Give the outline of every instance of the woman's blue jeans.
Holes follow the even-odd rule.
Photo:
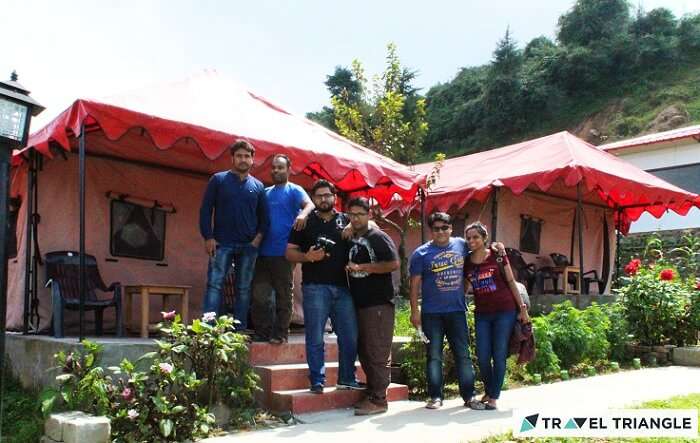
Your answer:
[[[506,362],[508,354],[509,342],[517,316],[517,310],[475,315],[476,349],[480,375],[484,384],[486,394],[494,400],[499,398],[506,371]]]

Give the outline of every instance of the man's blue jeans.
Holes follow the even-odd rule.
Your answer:
[[[355,363],[357,356],[357,345],[358,333],[356,315],[354,304],[348,289],[340,286],[321,284],[304,284],[302,288],[305,334],[306,356],[310,372],[309,377],[311,385],[320,384],[325,384],[324,330],[329,316],[337,336],[339,369],[338,378],[338,383],[351,383],[356,382],[355,373]]]
[[[506,361],[508,354],[509,342],[518,313],[514,310],[502,312],[475,315],[476,349],[480,375],[484,384],[486,394],[493,399],[499,398],[506,371]]]
[[[426,344],[427,358],[427,370],[428,392],[431,399],[443,398],[443,343],[446,336],[455,361],[458,379],[460,394],[465,402],[470,400],[474,394],[474,372],[468,349],[469,337],[465,310],[446,313],[422,313],[421,318],[423,330],[430,342]]]
[[[215,256],[209,258],[207,278],[207,286],[203,308],[203,312],[216,312],[218,316],[224,314],[221,309],[224,283],[226,276],[233,264],[235,275],[235,287],[234,318],[241,323],[235,327],[239,330],[246,329],[251,296],[251,289],[258,250],[253,245],[249,244],[236,244],[232,246],[217,246]]]

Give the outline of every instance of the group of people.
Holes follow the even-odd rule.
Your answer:
[[[347,212],[336,211],[336,187],[324,179],[317,180],[311,188],[311,198],[300,186],[289,182],[291,160],[284,154],[273,155],[271,177],[274,184],[267,188],[250,174],[255,153],[255,147],[248,141],[238,139],[230,148],[232,168],[213,175],[206,189],[200,211],[200,230],[209,260],[203,311],[222,314],[222,291],[227,274],[233,265],[235,276],[235,297],[233,313],[239,330],[247,330],[249,309],[254,328],[253,339],[280,345],[287,341],[292,312],[293,270],[296,263],[302,263],[302,285],[306,356],[309,369],[310,393],[323,394],[325,386],[324,332],[329,319],[337,337],[339,361],[336,389],[362,390],[367,395],[354,406],[356,415],[378,414],[387,411],[387,389],[390,383],[390,364],[394,322],[394,287],[391,274],[401,266],[394,242],[370,218],[370,204],[366,198],[354,198],[346,204]],[[502,244],[498,243],[489,248],[486,228],[477,222],[465,230],[466,239],[453,236],[450,215],[436,212],[428,219],[432,240],[414,250],[410,263],[411,285],[411,323],[425,335],[429,400],[425,407],[437,410],[442,404],[442,346],[446,336],[456,362],[460,391],[466,406],[475,409],[495,409],[505,374],[508,341],[517,317],[527,322],[527,310],[517,289]],[[474,399],[474,372],[469,354],[465,294],[469,286],[475,294],[476,341],[479,366],[487,393],[479,400]],[[358,357],[366,376],[366,384],[356,379],[356,361]]]

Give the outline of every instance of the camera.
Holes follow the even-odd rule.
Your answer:
[[[332,249],[336,244],[336,242],[324,236],[319,236],[321,237],[318,237],[314,245],[315,249],[321,249],[327,254],[329,254]]]

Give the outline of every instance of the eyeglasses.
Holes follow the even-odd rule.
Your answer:
[[[335,194],[329,193],[325,194],[318,194],[314,195],[314,198],[323,199],[329,200],[335,197]]]
[[[361,212],[357,213],[347,213],[347,215],[351,218],[360,218],[368,215],[368,213],[366,212]]]
[[[433,226],[432,229],[433,232],[447,231],[451,229],[451,226],[449,225],[442,225],[438,226]]]

